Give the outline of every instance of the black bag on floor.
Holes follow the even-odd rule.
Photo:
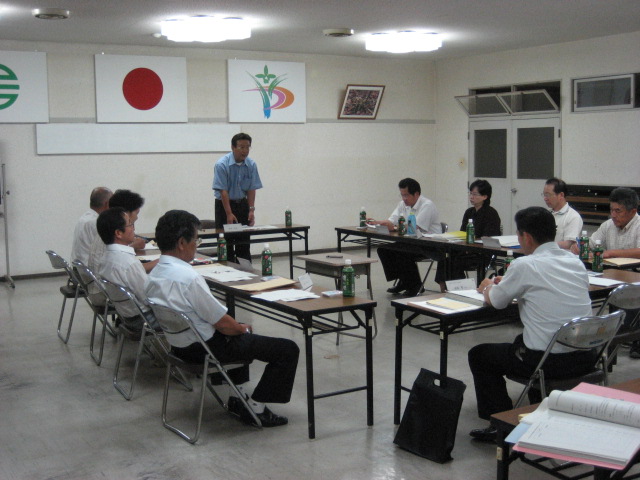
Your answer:
[[[441,376],[426,369],[422,369],[415,381],[399,427],[394,440],[395,444],[404,449],[431,460],[442,463],[452,459],[450,455],[454,445],[458,420],[461,409],[463,397],[466,385],[459,380],[447,377],[446,384],[442,386],[435,382]]]

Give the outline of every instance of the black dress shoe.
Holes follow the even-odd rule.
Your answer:
[[[257,417],[261,420],[262,427],[267,428],[280,426],[288,424],[288,420],[287,417],[281,416],[274,413],[266,407],[263,413],[257,414]],[[251,422],[253,425],[253,420],[251,417]]]
[[[230,414],[240,419],[241,419],[243,414],[246,410],[245,406],[244,406],[239,398],[235,396],[229,396],[227,403],[227,409]]]
[[[403,296],[408,297],[414,297],[419,295],[421,289],[421,285],[416,285],[418,286],[414,286],[407,288],[403,294]]]
[[[398,294],[407,288],[401,284],[403,283],[399,282],[394,286],[387,289],[387,293]]]
[[[483,429],[476,429],[472,430],[469,434],[475,439],[485,442],[496,442],[497,436],[497,428],[490,426]]]
[[[244,406],[239,398],[233,396],[228,398],[227,407],[229,413],[236,417],[247,425],[258,426],[254,419]],[[287,417],[277,415],[266,407],[265,408],[264,412],[256,415],[261,423],[262,427],[266,428],[286,425],[288,421]]]

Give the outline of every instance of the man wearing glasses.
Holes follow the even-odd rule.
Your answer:
[[[148,276],[141,262],[136,258],[134,249],[130,246],[133,242],[135,237],[135,227],[130,215],[121,207],[114,207],[106,210],[100,214],[97,220],[97,228],[99,236],[106,245],[106,251],[102,258],[97,274],[104,279],[127,288],[134,294],[146,319],[152,327],[159,328],[151,310],[145,303],[146,296],[145,289],[148,282]],[[143,320],[136,309],[126,312],[123,319],[127,327],[137,330],[141,330],[143,326]],[[121,307],[126,311],[129,307],[126,303]]]
[[[595,245],[595,240],[600,240],[604,251],[603,255],[604,259],[617,257],[630,258],[640,258],[640,219],[638,215],[638,207],[639,201],[638,194],[633,189],[620,187],[613,190],[609,196],[611,218],[603,223],[590,239],[590,246]],[[640,359],[640,341],[634,341],[630,347],[630,358]],[[632,321],[637,316],[628,311],[624,326],[629,326],[627,321]],[[573,253],[579,253],[575,245],[572,249]]]
[[[580,215],[577,211],[570,207],[566,200],[566,196],[568,192],[566,184],[563,180],[554,177],[546,181],[542,195],[545,203],[553,215],[556,225],[556,231],[555,240],[562,249],[570,249],[576,242],[576,238],[580,236],[583,225],[583,221]]]
[[[222,229],[225,224],[238,223],[252,227],[255,223],[255,204],[256,190],[262,188],[261,182],[256,163],[248,156],[251,148],[252,139],[248,134],[240,133],[231,138],[232,151],[219,159],[216,163],[214,169],[213,187],[215,199],[215,224],[217,229]],[[228,245],[228,259],[235,262],[237,257],[244,258],[251,261],[250,246],[248,243],[243,245]],[[244,235],[239,241],[248,240]]]

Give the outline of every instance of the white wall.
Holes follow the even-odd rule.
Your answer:
[[[295,223],[310,224],[310,249],[329,248],[336,246],[335,226],[356,225],[359,208],[364,205],[372,216],[387,217],[398,199],[397,181],[411,175],[421,182],[426,193],[435,189],[435,79],[433,63],[392,59],[386,60],[313,55],[243,53],[206,49],[174,49],[0,41],[0,50],[46,51],[47,55],[50,113],[50,122],[96,122],[93,55],[101,52],[112,54],[183,56],[187,58],[189,122],[227,122],[226,59],[233,58],[296,61],[306,63],[308,124],[252,124],[240,126],[254,138],[251,155],[258,163],[265,188],[258,192],[256,216],[258,223],[284,223],[284,208],[291,206]],[[135,227],[139,233],[153,231],[158,217],[168,209],[177,208],[187,209],[202,218],[214,218],[211,186],[213,165],[220,153],[198,154],[75,155],[39,156],[35,153],[35,126],[2,124],[0,128],[0,161],[7,164],[11,272],[14,276],[52,271],[43,251],[53,249],[65,257],[69,257],[73,227],[77,219],[88,207],[88,194],[93,187],[128,188],[143,194],[147,202]],[[348,83],[387,85],[376,121],[337,121],[336,116]],[[4,250],[0,245],[0,275],[3,271]],[[286,244],[273,244],[273,251],[282,251]]]
[[[505,52],[494,54],[437,62],[437,100],[436,115],[437,123],[436,168],[437,184],[435,198],[443,219],[460,219],[467,204],[466,192],[468,149],[467,133],[468,117],[454,99],[455,95],[467,95],[469,88],[541,81],[561,81],[561,125],[562,131],[561,176],[567,183],[640,186],[640,110],[607,112],[571,113],[571,79],[576,78],[612,74],[640,72],[640,32],[628,34]],[[466,160],[463,168],[458,165],[460,158]]]

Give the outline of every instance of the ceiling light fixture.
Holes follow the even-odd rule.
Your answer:
[[[441,35],[434,33],[427,33],[411,31],[401,31],[399,32],[377,33],[371,35],[366,39],[365,48],[370,51],[380,51],[392,53],[427,52],[439,49],[442,45]]]
[[[351,36],[354,34],[354,30],[349,28],[333,28],[329,29],[324,29],[322,33],[326,36],[333,37],[346,37]]]
[[[56,20],[67,19],[70,15],[70,11],[65,9],[57,8],[44,8],[40,9],[33,9],[32,13],[35,17],[39,19],[52,20]]]
[[[171,41],[180,42],[220,42],[228,40],[238,40],[250,38],[251,34],[251,28],[248,21],[241,18],[225,18],[202,15],[198,16],[166,20],[161,22],[161,34]]]

